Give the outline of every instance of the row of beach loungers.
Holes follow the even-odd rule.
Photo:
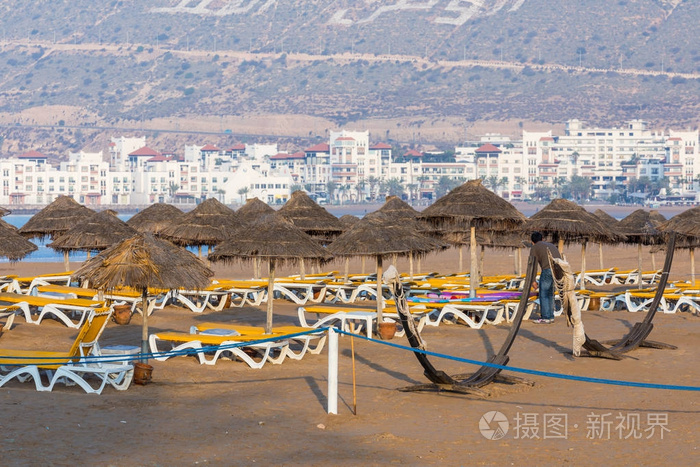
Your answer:
[[[308,353],[320,353],[327,335],[317,328],[336,325],[347,331],[365,333],[371,338],[377,314],[375,307],[361,306],[363,302],[376,300],[376,276],[361,274],[341,278],[336,270],[304,277],[292,276],[276,279],[274,290],[275,298],[288,300],[298,305],[298,326],[282,326],[273,328],[272,334],[264,334],[263,328],[222,323],[202,323],[185,332],[161,332],[150,335],[149,342],[155,360],[165,360],[173,356],[160,348],[180,354],[191,350],[202,364],[213,365],[221,357],[243,361],[252,368],[262,368],[265,363],[279,364],[288,359],[300,359]],[[69,273],[20,278],[13,276],[0,277],[0,317],[5,317],[4,329],[10,329],[16,316],[24,316],[26,323],[38,325],[48,316],[80,331],[76,340],[67,351],[51,353],[28,351],[19,358],[16,350],[0,350],[0,387],[13,378],[34,380],[37,390],[51,390],[56,382],[74,382],[88,392],[101,392],[106,385],[122,390],[128,387],[134,367],[127,362],[89,363],[84,357],[101,355],[98,339],[108,320],[114,304],[128,304],[134,313],[142,313],[140,291],[126,289],[103,292],[72,284]],[[409,287],[408,304],[419,329],[447,322],[460,323],[476,329],[513,320],[525,277],[512,275],[482,277],[475,298],[469,298],[469,274],[442,275],[429,273],[403,279]],[[182,306],[196,313],[246,305],[257,306],[267,301],[267,280],[217,280],[204,290],[149,290],[147,310],[149,314],[168,305]],[[582,290],[576,293],[583,312],[595,301],[603,311],[621,310],[646,311],[656,293],[653,287],[660,275],[660,271],[622,271],[612,268],[578,274],[578,278],[595,285],[616,284],[640,284],[646,289],[630,289],[619,293]],[[667,285],[659,310],[667,314],[682,311],[700,312],[700,285],[679,282]],[[382,288],[386,299],[384,315],[390,319],[399,320],[389,289]],[[28,355],[55,359],[52,363],[32,364],[23,359]],[[537,296],[530,296],[524,320],[538,308]],[[558,305],[555,315],[562,314]]]

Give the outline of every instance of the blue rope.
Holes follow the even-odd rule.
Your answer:
[[[486,362],[447,355],[414,348],[379,340],[337,329],[334,330],[340,334],[348,335],[399,349],[446,359],[464,363],[495,368],[522,373],[553,378],[593,383],[654,389],[678,390],[687,391],[700,391],[700,387],[696,386],[691,386],[671,385],[615,380],[563,374],[502,365]]]

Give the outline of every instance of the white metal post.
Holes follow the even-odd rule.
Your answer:
[[[332,326],[329,330],[328,351],[328,408],[327,412],[330,414],[337,414],[338,396],[338,335]]]

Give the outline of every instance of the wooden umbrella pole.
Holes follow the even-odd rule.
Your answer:
[[[366,260],[367,259],[363,256],[361,259],[361,274],[365,275]]]
[[[639,273],[638,289],[642,289],[642,245],[640,242],[638,245],[638,275]]]
[[[422,257],[419,255],[417,259],[417,270],[418,270],[420,274],[420,272],[422,268]]]
[[[582,254],[581,265],[581,279],[580,290],[586,290],[585,282],[586,262],[586,249],[587,243],[585,240],[582,245],[581,256]]]
[[[300,258],[300,278],[301,280],[305,280],[305,265],[304,258]]]
[[[397,260],[398,256],[397,254],[393,254],[392,257],[392,264],[396,269],[397,265]]]
[[[653,252],[651,252],[651,257],[652,269],[655,270],[656,270],[655,253]]]
[[[560,255],[563,255],[564,244],[564,240],[563,237],[560,237],[558,241],[558,248]]]
[[[601,243],[598,244],[599,248],[599,261],[600,269],[604,269],[603,250],[603,244]]]
[[[513,256],[514,262],[513,267],[514,265],[514,274],[519,274],[518,271],[519,267],[518,264],[519,260],[518,256],[519,250],[518,248],[516,252],[516,250],[513,251]]]
[[[413,252],[410,252],[409,257],[409,276],[411,281],[413,281],[414,277],[414,256]]]
[[[357,409],[356,386],[356,375],[355,362],[354,339],[352,335],[350,336],[351,344],[351,348],[352,370],[352,376],[353,398],[353,414],[357,416]]]
[[[347,258],[346,256],[345,261],[344,281],[344,282],[348,282],[349,280],[349,262],[350,260],[348,256]]]
[[[695,283],[695,261],[694,248],[690,248],[690,253],[691,273],[691,282],[694,287]]]
[[[141,362],[146,363],[149,361],[146,355],[148,352],[148,288],[144,286],[142,293],[142,330],[141,353],[142,353]]]
[[[70,271],[69,253],[68,251],[64,251],[64,262],[65,272]]]
[[[383,310],[382,279],[383,270],[382,257],[381,255],[377,255],[376,263],[377,275],[377,288],[376,292],[377,296],[376,298],[377,308],[377,324],[383,322],[383,316],[382,312]]]
[[[202,245],[198,245],[198,256],[201,260],[202,258]]]
[[[462,273],[463,271],[463,247],[461,244],[458,246],[459,252],[459,256],[458,273]]]
[[[470,298],[476,298],[476,290],[478,279],[478,274],[477,270],[478,268],[476,246],[477,248],[475,232],[475,227],[472,225],[470,233],[470,252],[471,256],[470,273]]]
[[[517,268],[516,273],[518,276],[522,275],[522,248],[518,248],[517,251]]]
[[[477,277],[480,285],[483,275],[484,265],[485,248],[484,245],[480,245],[480,253]]]
[[[274,284],[275,264],[274,258],[270,258],[269,261],[268,293],[267,302],[267,309],[265,329],[265,334],[271,334],[273,313]]]

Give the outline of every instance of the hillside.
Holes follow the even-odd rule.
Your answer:
[[[183,132],[192,129],[221,135],[227,130],[240,135],[279,135],[294,137],[323,137],[326,129],[343,126],[371,129],[378,139],[434,142],[457,141],[478,122],[507,122],[510,131],[538,123],[557,125],[573,117],[598,125],[617,125],[639,117],[658,127],[696,127],[700,105],[700,45],[692,32],[700,21],[700,2],[676,0],[500,0],[467,1],[431,0],[352,1],[198,0],[103,1],[89,0],[24,2],[8,0],[0,5],[1,42],[0,50],[0,123],[4,125],[2,151],[18,149],[16,124],[22,125],[24,142],[36,143],[37,125],[93,127]],[[55,137],[57,130],[41,128]]]

